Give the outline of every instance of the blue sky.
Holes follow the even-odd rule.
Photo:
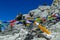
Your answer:
[[[0,0],[0,20],[10,20],[15,18],[15,17],[18,13],[19,12],[23,13],[23,14],[27,13],[31,10],[35,9],[40,5],[44,4],[45,1],[47,4],[47,5],[51,5],[51,4],[53,0]]]

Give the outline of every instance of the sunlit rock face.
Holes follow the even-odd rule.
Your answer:
[[[59,8],[60,10],[60,0],[53,0],[53,2],[51,6],[51,12],[60,13]]]
[[[26,20],[28,16],[29,17],[30,17],[29,14],[24,14],[23,17],[24,15]]]
[[[54,8],[57,7],[55,8],[60,8],[59,5],[60,7],[60,0],[53,0],[53,2],[51,6],[53,6]]]
[[[34,9],[36,10],[32,10],[28,13],[33,13],[34,14],[34,18],[35,17],[39,16],[40,12],[42,11],[38,9]]]
[[[48,10],[46,9],[50,9],[50,6],[39,6],[38,8],[30,11],[29,14],[30,12],[34,14],[34,17],[40,16],[41,17],[46,17],[48,14]],[[44,15],[43,16],[43,14],[44,14]]]
[[[53,0],[52,6],[53,5],[58,5],[58,1],[60,0]]]

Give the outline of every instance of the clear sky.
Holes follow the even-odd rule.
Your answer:
[[[27,13],[31,10],[35,9],[40,5],[44,4],[45,1],[47,4],[47,5],[51,5],[51,4],[53,0],[0,0],[0,20],[10,20],[15,18],[15,17],[18,13],[19,12],[23,13],[23,14]]]

